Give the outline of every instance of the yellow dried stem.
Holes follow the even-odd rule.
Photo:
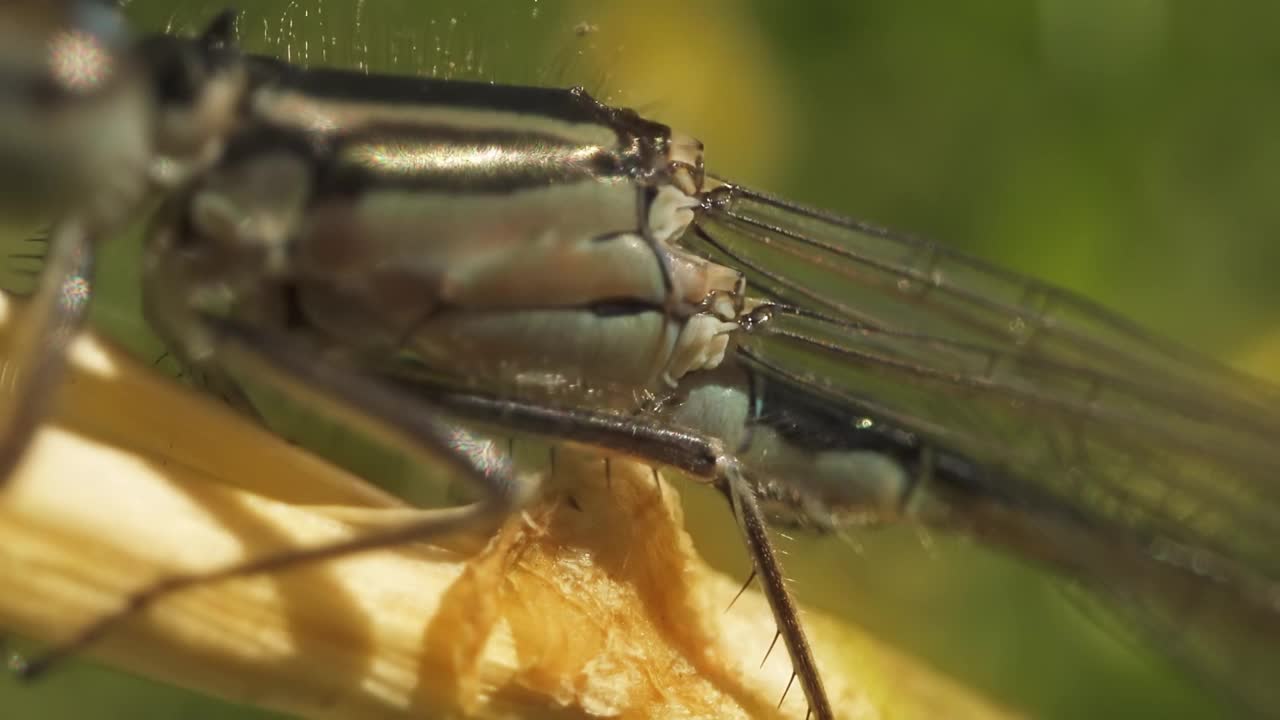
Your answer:
[[[705,567],[684,531],[677,492],[644,466],[614,457],[607,480],[599,456],[566,450],[557,469],[557,486],[524,514],[509,519],[494,535],[459,539],[442,547],[408,546],[375,551],[286,573],[220,582],[177,593],[115,629],[88,652],[107,663],[223,698],[315,718],[598,718],[803,718],[807,708],[797,688],[775,709],[791,668],[780,648],[759,668],[775,627],[763,598],[750,592],[725,612],[738,583]],[[419,512],[277,438],[87,336],[76,341],[72,369],[52,422],[41,430],[12,482],[0,492],[0,627],[54,643],[122,604],[129,593],[162,577],[216,568],[292,548],[347,537]],[[809,613],[807,620],[839,717],[992,718],[1004,715],[956,685],[849,628]],[[14,323],[12,305],[0,307],[8,328]]]

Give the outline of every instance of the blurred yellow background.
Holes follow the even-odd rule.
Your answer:
[[[792,198],[933,238],[1074,289],[1211,354],[1278,378],[1280,357],[1280,205],[1272,196],[1280,184],[1280,47],[1273,41],[1280,5],[1097,0],[944,3],[748,0],[258,0],[245,10],[240,27],[245,47],[302,62],[539,84],[580,85],[610,102],[630,105],[703,139],[713,171]],[[1211,718],[1220,711],[1155,654],[1092,622],[1054,582],[962,541],[888,530],[856,533],[856,548],[836,540],[793,543],[787,563],[802,601],[848,618],[1000,700],[1038,717]],[[256,717],[260,714],[83,665],[27,689],[0,681],[0,703],[6,717]],[[150,353],[159,352],[139,335],[136,250],[121,242],[105,260],[96,321]],[[690,488],[686,508],[705,553],[723,568],[746,572],[727,511],[718,500]],[[140,28],[190,32],[223,6],[211,0],[133,0],[127,10]]]

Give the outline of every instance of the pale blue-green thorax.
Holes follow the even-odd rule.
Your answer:
[[[191,279],[187,298],[221,295],[194,289],[199,286],[226,286],[237,299],[219,311],[281,325],[345,352],[380,357],[402,354],[445,374],[546,387],[618,389],[630,397],[639,389],[670,386],[692,370],[716,366],[724,357],[743,285],[740,273],[679,250],[675,243],[694,219],[702,180],[701,145],[660,125],[600,104],[580,90],[521,88],[325,71],[300,72],[268,60],[254,60],[247,118],[227,139],[223,159],[170,207],[173,223],[159,231],[151,247],[168,274]]]

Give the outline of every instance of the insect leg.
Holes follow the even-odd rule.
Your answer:
[[[92,260],[92,242],[85,224],[76,219],[66,219],[53,228],[48,244],[47,264],[12,342],[11,358],[16,358],[17,381],[10,391],[11,395],[0,409],[0,489],[7,482],[43,417],[65,368],[67,347],[77,328],[83,324],[87,312]]]
[[[834,713],[827,695],[806,635],[801,624],[797,607],[786,586],[780,563],[772,543],[768,536],[766,523],[752,488],[735,463],[726,466],[719,485],[732,507],[740,531],[754,562],[754,573],[759,579],[793,663],[793,677],[799,678],[809,704],[811,715],[820,719],[833,718]]]
[[[442,461],[484,490],[485,499],[469,505],[421,512],[412,520],[341,541],[274,554],[211,571],[167,577],[132,594],[119,610],[101,618],[18,669],[20,677],[32,679],[94,642],[124,620],[148,608],[158,600],[190,587],[232,578],[279,571],[360,552],[420,541],[493,524],[527,502],[539,488],[536,478],[515,476],[508,461],[495,465],[489,457],[476,457],[464,451],[477,444],[455,427],[418,403],[406,402],[403,394],[386,384],[326,363],[319,363],[302,346],[219,321],[207,320],[200,332],[186,336],[203,335],[219,364],[240,377],[277,386],[297,401],[332,413],[337,419],[416,458],[437,465]]]

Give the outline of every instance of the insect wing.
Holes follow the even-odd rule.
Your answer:
[[[951,523],[1052,565],[1113,601],[1120,611],[1160,634],[1159,641],[1198,670],[1221,680],[1254,707],[1275,708],[1269,680],[1280,668],[1280,536],[1280,451],[1274,443],[1280,419],[1274,408],[1280,391],[1153,335],[1080,297],[941,247],[732,185],[714,189],[686,240],[691,250],[744,271],[759,303],[737,352],[748,364],[783,383],[819,395],[849,417],[891,423],[984,469],[970,483]]]

